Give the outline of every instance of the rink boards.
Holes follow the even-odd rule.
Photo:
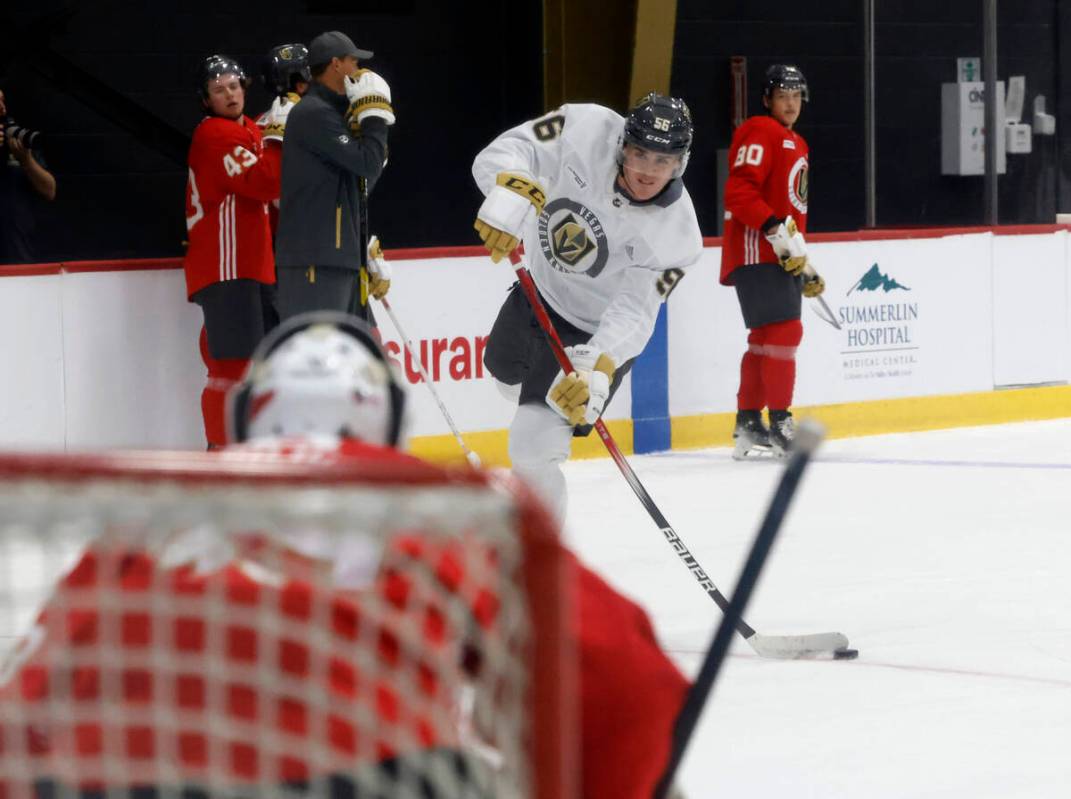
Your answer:
[[[799,350],[795,408],[825,420],[834,436],[1071,415],[1071,314],[1071,255],[1066,228],[1032,227],[813,235],[811,258],[827,283],[825,298],[841,327],[839,331],[819,317],[814,302],[804,300],[804,338]],[[186,302],[180,262],[163,260],[0,268],[0,333],[7,344],[0,353],[6,389],[0,408],[0,444],[3,448],[202,447],[199,397],[204,373],[196,345],[201,312]],[[455,421],[486,463],[506,462],[506,432],[514,408],[499,394],[481,363],[487,333],[514,277],[509,266],[494,265],[475,248],[387,251],[394,263],[391,303],[418,355],[407,354],[386,313],[378,314],[385,343],[411,388],[413,449],[427,455],[454,458],[458,448],[414,364],[418,356]],[[721,243],[714,238],[667,303],[655,336],[605,415],[623,449],[640,451],[727,444],[745,335],[733,290],[717,284]],[[577,455],[602,454],[595,437],[577,444]]]

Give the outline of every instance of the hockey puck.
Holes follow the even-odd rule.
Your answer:
[[[859,652],[857,649],[845,648],[834,650],[833,659],[841,660],[854,659],[858,658]]]

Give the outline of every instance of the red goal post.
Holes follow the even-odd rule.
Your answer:
[[[411,462],[290,460],[252,453],[138,453],[91,455],[0,455],[0,798],[35,795],[29,786],[44,784],[58,796],[131,796],[147,787],[160,795],[333,797],[474,796],[562,799],[576,795],[575,661],[567,633],[569,582],[555,525],[531,496],[505,478]]]

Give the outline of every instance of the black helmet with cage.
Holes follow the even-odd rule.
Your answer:
[[[694,135],[694,129],[690,111],[683,100],[651,92],[630,109],[625,120],[622,144],[630,143],[648,150],[680,156],[682,165],[674,172],[674,177],[679,177],[686,167]]]
[[[301,81],[311,83],[312,79],[308,59],[308,50],[304,44],[294,43],[276,46],[269,52],[262,76],[266,87],[274,96],[281,96],[296,90],[296,82]]]
[[[198,71],[197,89],[203,101],[208,99],[208,84],[226,74],[232,74],[236,76],[244,89],[248,89],[250,82],[245,71],[237,61],[229,56],[221,54],[213,54],[203,60]]]
[[[801,94],[801,100],[805,102],[809,101],[809,93],[806,78],[800,69],[796,65],[782,64],[773,64],[766,70],[763,88],[763,98],[768,101],[772,96],[774,90],[778,88],[790,91],[798,90]]]

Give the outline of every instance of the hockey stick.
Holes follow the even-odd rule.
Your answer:
[[[793,451],[768,507],[763,521],[756,535],[727,608],[692,686],[689,690],[675,721],[669,759],[654,793],[654,799],[665,799],[673,783],[675,776],[729,649],[734,628],[745,609],[812,454],[822,438],[821,428],[814,422],[803,421],[793,442]]]
[[[594,426],[609,454],[650,516],[674,550],[709,596],[725,614],[728,609],[728,602],[663,515],[621,452],[603,421],[599,417]],[[797,636],[762,636],[739,617],[734,623],[735,629],[750,645],[755,652],[762,657],[786,659],[837,657],[836,652],[847,649],[848,639],[843,634],[836,632],[820,633]],[[563,371],[569,373],[574,371],[565,349],[543,304],[530,274],[521,262],[520,254],[515,250],[509,255],[521,286],[546,337],[548,343]]]
[[[406,334],[385,295],[378,301],[386,311],[398,333],[416,365],[419,373],[435,400],[444,418],[455,437],[468,462],[475,468],[479,468],[481,463],[476,453],[469,449],[446,407],[432,383],[420,358],[415,351],[410,338]]]
[[[354,307],[352,313],[367,322],[371,323],[370,308],[368,301],[369,281],[368,269],[369,217],[367,180],[363,177],[358,177],[358,190],[360,206],[358,221],[358,243],[360,255],[360,262],[358,270],[358,295],[353,299]]]
[[[837,321],[835,316],[823,297],[820,295],[813,297],[823,310],[824,314],[816,312],[819,317],[838,330],[842,329],[841,324]],[[804,268],[803,273],[805,278],[812,279],[816,277],[817,273],[813,266],[808,262]]]

